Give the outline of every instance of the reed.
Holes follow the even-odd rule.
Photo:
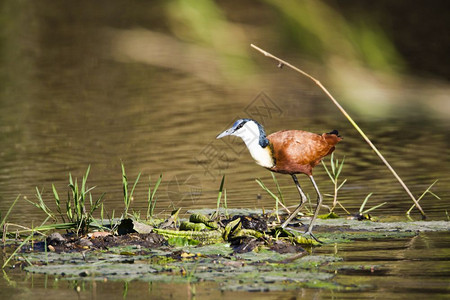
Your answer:
[[[304,71],[285,61],[258,47],[252,44],[251,43],[251,47],[263,54],[265,56],[275,60],[280,68],[285,65],[297,72],[305,76],[311,80],[322,89],[322,90],[330,99],[358,132],[391,172],[397,180],[414,203],[415,207],[419,210],[423,218],[425,219],[426,215],[419,203],[413,195],[407,186],[401,178],[393,168],[367,136],[359,126],[339,103],[323,85],[320,81]]]

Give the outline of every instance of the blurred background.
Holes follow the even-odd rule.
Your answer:
[[[448,1],[358,1],[354,0],[248,1],[119,1],[45,1],[5,0],[0,3],[0,209],[4,213],[18,194],[22,195],[11,217],[21,223],[39,222],[44,219],[42,213],[22,199],[35,200],[35,187],[43,190],[44,198],[52,205],[52,183],[64,196],[70,173],[80,179],[90,164],[91,170],[88,185],[96,187],[92,193],[97,196],[106,191],[105,206],[108,211],[123,209],[120,162],[124,162],[130,182],[142,171],[131,209],[145,210],[149,180],[154,184],[159,175],[164,174],[155,210],[168,213],[172,208],[214,208],[222,175],[226,175],[228,207],[273,208],[273,202],[253,180],[259,177],[272,188],[270,173],[254,164],[242,142],[230,139],[216,140],[215,136],[240,117],[251,117],[261,122],[269,133],[283,129],[301,129],[319,133],[338,129],[344,139],[335,152],[338,158],[346,158],[341,178],[349,179],[340,193],[340,200],[347,208],[356,212],[366,195],[373,192],[369,205],[389,201],[376,215],[403,215],[412,202],[394,178],[349,123],[316,85],[288,68],[277,68],[276,63],[250,48],[252,43],[301,68],[319,79],[348,111],[379,148],[417,197],[435,180],[439,179],[433,190],[442,200],[429,196],[422,200],[423,209],[434,219],[446,219],[449,206],[450,166],[449,28]],[[289,176],[277,175],[289,205],[298,204],[298,196]],[[332,193],[333,186],[323,169],[318,165],[315,176],[322,193]],[[308,193],[314,193],[303,175],[300,179]]]

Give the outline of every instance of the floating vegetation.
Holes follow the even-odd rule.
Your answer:
[[[346,183],[347,179],[344,179],[340,184],[338,180],[341,173],[344,165],[345,157],[343,158],[341,162],[339,162],[339,160],[334,158],[334,152],[333,152],[330,157],[330,164],[331,172],[328,168],[324,162],[324,161],[321,162],[323,166],[334,186],[334,191],[333,195],[324,194],[327,196],[329,196],[333,197],[333,204],[331,210],[333,212],[335,208],[338,203],[341,207],[343,207],[340,202],[338,202],[337,198],[338,192],[343,186]]]
[[[217,282],[222,290],[243,291],[268,291],[297,289],[301,287],[309,287],[331,289],[351,289],[356,288],[331,281],[337,271],[346,272],[372,270],[373,266],[362,268],[345,264],[337,254],[329,255],[316,254],[314,249],[352,242],[411,238],[424,231],[450,231],[449,221],[389,222],[374,222],[367,218],[341,218],[333,211],[319,217],[315,233],[323,245],[304,233],[303,223],[310,219],[306,216],[295,218],[287,231],[278,225],[283,216],[278,210],[278,205],[284,206],[283,194],[274,176],[277,193],[273,193],[258,179],[258,184],[275,199],[275,211],[227,208],[223,177],[220,185],[216,208],[187,211],[190,217],[182,219],[179,208],[166,218],[155,218],[153,213],[156,203],[156,193],[162,181],[162,173],[153,187],[149,183],[146,219],[141,219],[138,212],[130,213],[133,194],[140,177],[139,173],[130,190],[125,169],[122,163],[122,183],[125,207],[119,218],[114,218],[114,212],[105,220],[102,200],[104,194],[94,201],[90,193],[94,187],[89,188],[87,183],[90,167],[86,172],[80,184],[69,175],[69,195],[65,204],[61,201],[56,188],[52,185],[53,195],[57,208],[55,213],[45,203],[42,191],[36,189],[38,202],[31,202],[45,213],[47,219],[37,227],[29,228],[23,227],[13,232],[8,232],[8,226],[19,225],[7,223],[7,218],[19,197],[15,200],[2,220],[2,225],[5,251],[11,253],[5,260],[3,269],[11,265],[23,267],[28,272],[50,274],[69,280],[131,280],[190,283],[205,281]],[[370,194],[363,201],[357,215],[366,215],[381,204],[365,210]],[[100,219],[94,218],[92,213],[101,207]],[[342,168],[342,162],[334,168]],[[54,230],[66,230],[65,234]]]
[[[33,246],[41,251],[33,251],[16,255],[17,262],[23,264],[26,271],[34,273],[51,274],[65,280],[133,280],[176,283],[199,282],[204,281],[217,283],[222,291],[270,291],[296,289],[303,287],[311,287],[335,290],[356,290],[361,288],[333,281],[336,272],[382,272],[383,265],[361,265],[354,262],[346,262],[337,254],[313,254],[310,248],[297,248],[291,243],[283,243],[283,235],[289,235],[289,232],[280,232],[277,239],[273,239],[271,245],[260,242],[250,251],[239,252],[244,247],[226,241],[218,234],[219,230],[194,231],[186,232],[174,230],[156,229],[154,233],[146,234],[132,233],[120,236],[110,235],[98,235],[82,239],[74,237],[64,237],[65,243],[55,244],[56,241],[49,240],[47,245],[54,245],[55,251],[43,251],[44,242],[36,242]],[[330,248],[336,243],[346,243],[360,240],[371,241],[375,239],[392,240],[410,239],[420,231],[450,230],[450,223],[445,221],[425,222],[426,221],[382,223],[378,222],[341,219],[318,220],[317,234]],[[242,228],[244,219],[248,220],[249,216],[233,216],[225,227],[229,229],[229,238],[242,230],[255,241],[265,237],[253,229]],[[199,238],[209,236],[215,236],[217,242],[206,245],[193,243],[191,237]],[[72,251],[66,250],[62,256],[58,251],[58,247],[69,244],[77,245]],[[293,247],[288,251],[283,253],[281,245]],[[253,243],[244,243],[245,247],[252,247]],[[298,238],[293,236],[287,238],[292,240]]]

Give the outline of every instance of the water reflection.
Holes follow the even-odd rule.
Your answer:
[[[380,293],[389,298],[396,298],[399,294],[412,296],[423,295],[438,297],[448,294],[448,283],[449,269],[448,252],[450,241],[450,234],[442,232],[422,233],[413,237],[366,240],[344,243],[325,245],[314,249],[313,255],[333,255],[344,259],[322,265],[313,272],[330,272],[334,275],[330,280],[341,288],[309,288],[300,282],[285,282],[280,286],[287,285],[285,290],[262,292],[266,286],[274,288],[276,280],[267,276],[267,282],[256,284],[243,280],[239,283],[239,278],[224,280],[221,284],[209,279],[199,280],[201,273],[209,273],[204,269],[194,272],[192,281],[186,277],[185,269],[197,264],[194,259],[187,259],[177,267],[161,270],[165,275],[155,279],[153,272],[142,271],[161,261],[136,257],[134,262],[130,256],[131,269],[139,269],[139,280],[113,280],[104,278],[99,273],[79,272],[86,274],[82,279],[69,276],[25,273],[18,269],[5,269],[0,280],[0,296],[4,298],[13,296],[14,299],[24,299],[32,293],[34,299],[63,298],[72,297],[99,299],[139,299],[156,298],[160,299],[199,298],[232,298],[245,296],[249,299],[262,299],[285,298],[297,296],[327,298],[333,297],[348,298],[358,293],[358,297],[366,298]],[[108,276],[114,276],[113,269],[106,268]],[[120,271],[126,273],[131,270],[123,270],[124,266],[119,266]],[[102,264],[110,265],[107,260],[101,259]],[[76,257],[70,266],[75,267]],[[237,263],[242,259],[236,256]],[[62,271],[55,269],[58,274]],[[227,270],[227,266],[222,266]]]

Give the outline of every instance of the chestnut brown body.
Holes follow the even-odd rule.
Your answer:
[[[274,172],[288,174],[298,174],[303,173],[309,176],[312,176],[312,169],[320,162],[322,158],[330,154],[334,151],[336,144],[342,139],[335,132],[325,133],[321,135],[299,130],[286,130],[273,133],[267,136],[271,150],[275,165],[268,169]]]

